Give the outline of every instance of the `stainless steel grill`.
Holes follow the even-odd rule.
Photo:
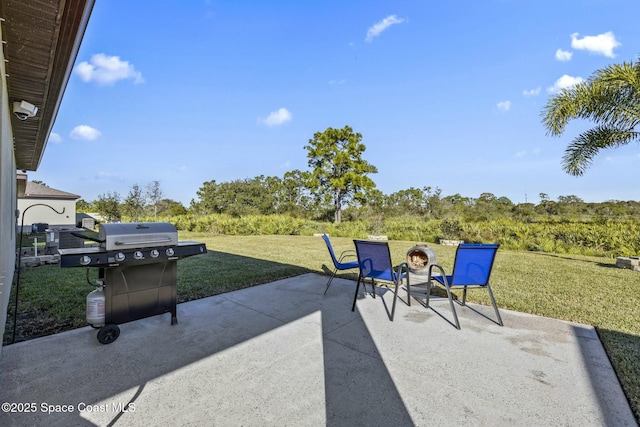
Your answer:
[[[100,224],[97,238],[86,235],[80,237],[99,243],[99,246],[59,250],[60,255],[61,267],[113,267],[127,265],[138,265],[175,260],[206,252],[206,246],[202,243],[190,241],[179,242],[176,227],[169,223],[114,223],[110,224]]]
[[[104,344],[112,342],[119,336],[118,324],[169,312],[171,313],[171,324],[177,324],[177,261],[182,258],[207,253],[205,243],[190,241],[178,241],[177,229],[171,223],[130,223],[100,224],[97,238],[86,235],[81,236],[100,245],[81,248],[59,249],[61,268],[86,267],[98,267],[98,282],[104,285],[105,300],[104,309],[104,324],[91,324],[99,329],[98,340]]]

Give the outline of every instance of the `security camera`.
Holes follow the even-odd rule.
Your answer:
[[[37,114],[38,108],[34,105],[24,100],[19,102],[15,101],[13,104],[13,111],[16,117],[20,120],[25,120],[28,118],[33,117]]]

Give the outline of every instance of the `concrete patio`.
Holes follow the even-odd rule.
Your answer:
[[[473,306],[488,317],[458,306],[462,329],[458,331],[440,315],[414,301],[410,307],[399,301],[394,322],[388,321],[392,292],[375,299],[361,291],[355,312],[350,311],[355,282],[336,278],[326,297],[323,293],[327,277],[308,274],[179,305],[177,325],[171,326],[169,314],[122,324],[120,337],[108,346],[97,343],[95,330],[88,327],[4,347],[0,361],[0,402],[16,403],[12,409],[32,409],[22,413],[0,413],[0,426],[38,426],[112,425],[125,426],[174,425],[247,426],[365,426],[495,425],[633,426],[637,425],[610,363],[593,327],[501,310],[505,327],[492,323],[493,308]],[[447,300],[434,299],[434,307],[443,317],[451,318]]]

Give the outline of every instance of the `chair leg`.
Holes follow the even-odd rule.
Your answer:
[[[352,308],[352,311],[354,311],[358,294],[359,287],[361,279],[362,279],[360,275],[359,275],[355,292]]]
[[[455,325],[456,329],[460,330],[461,329],[453,301],[452,295],[449,286],[445,286],[447,293],[450,305],[451,310],[455,321]]]
[[[466,304],[467,288],[468,287],[464,286],[463,291],[462,307],[463,306],[467,305]]]
[[[337,272],[337,267],[333,272],[326,286],[324,293],[325,296]]]
[[[492,302],[497,318],[500,326],[503,326],[503,322],[500,315],[497,305],[494,298],[493,293],[489,284],[487,284],[487,288],[489,293],[490,298]]]
[[[395,281],[395,286],[393,304],[392,303],[391,321],[395,320],[394,319],[395,312],[397,297],[398,299],[398,295],[399,283],[402,281],[399,279]]]
[[[406,277],[407,281],[407,287],[406,285],[407,293],[407,303],[410,307],[411,305],[411,297],[410,286],[410,282],[408,272],[407,273]]]
[[[432,280],[429,276],[429,279],[427,283],[426,302],[426,308],[429,308],[429,304],[430,296],[432,285]]]

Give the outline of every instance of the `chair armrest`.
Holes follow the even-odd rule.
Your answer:
[[[403,268],[406,271],[404,272],[409,272],[409,267],[407,262],[402,262],[395,267],[396,272],[400,273]]]
[[[398,276],[402,276],[402,270],[404,270],[404,274],[408,275],[409,273],[409,267],[407,262],[403,262],[398,265],[394,267],[394,273]]]
[[[442,277],[446,287],[450,286],[449,285],[447,277],[443,267],[437,264],[433,264],[429,266],[428,273],[428,282],[431,282],[433,276],[432,271],[434,268],[439,270],[440,272],[440,276]]]
[[[346,250],[342,252],[338,261],[342,263],[343,259],[351,257],[357,258],[357,255],[355,250]]]

